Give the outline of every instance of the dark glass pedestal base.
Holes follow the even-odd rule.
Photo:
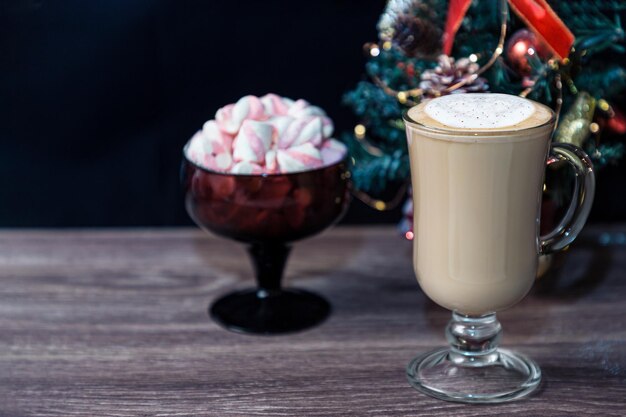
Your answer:
[[[212,318],[222,326],[233,332],[271,335],[295,332],[315,326],[325,320],[330,312],[330,305],[326,300],[319,296],[306,291],[293,289],[268,291],[256,289],[250,289],[229,294],[219,299],[210,307],[209,312]]]

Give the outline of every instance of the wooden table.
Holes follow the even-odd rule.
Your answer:
[[[545,375],[542,389],[530,399],[496,406],[470,406],[433,400],[412,389],[406,381],[404,367],[415,354],[443,344],[443,330],[450,313],[427,300],[415,281],[410,260],[411,244],[400,239],[392,227],[339,228],[295,245],[286,278],[292,284],[318,292],[328,298],[335,309],[330,319],[315,329],[294,335],[273,337],[238,335],[221,329],[206,316],[207,304],[222,293],[252,285],[251,269],[242,246],[189,229],[134,231],[2,231],[0,235],[0,416],[245,416],[268,415],[293,416],[566,416],[625,416],[626,408],[626,245],[597,245],[598,239],[622,242],[626,227],[588,228],[580,242],[573,247],[558,279],[542,280],[521,304],[499,315],[505,330],[503,344],[528,354],[540,364]]]

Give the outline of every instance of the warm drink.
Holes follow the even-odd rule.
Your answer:
[[[542,184],[553,121],[553,112],[545,106],[518,97],[496,94],[467,94],[447,96],[424,103],[410,110],[407,116],[425,127],[408,129],[408,139],[412,168],[415,236],[414,241],[414,267],[420,286],[430,298],[444,307],[467,314],[479,314],[503,309],[516,303],[528,292],[534,280],[538,256],[538,222]]]
[[[449,346],[417,356],[407,366],[407,377],[412,386],[429,395],[446,400],[473,403],[490,403],[508,401],[526,396],[540,385],[541,375],[539,367],[527,357],[498,347],[502,329],[495,312],[511,306],[525,296],[534,281],[538,256],[563,249],[574,240],[584,225],[592,204],[595,184],[591,161],[583,151],[571,144],[549,143],[555,120],[554,114],[548,107],[520,97],[497,94],[458,94],[437,98],[414,107],[405,115],[413,188],[414,210],[414,269],[421,287],[432,300],[454,312],[445,331]],[[545,236],[539,236],[539,218],[543,179],[546,162],[566,161],[575,171],[574,197],[564,217],[555,230]]]

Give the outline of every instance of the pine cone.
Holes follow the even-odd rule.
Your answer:
[[[432,57],[440,51],[442,34],[440,30],[428,21],[418,17],[407,15],[402,15],[397,18],[394,28],[393,37],[393,43],[399,48],[409,57],[416,57],[425,58]]]
[[[421,74],[419,86],[427,96],[438,96],[444,93],[446,89],[469,77],[478,71],[479,65],[470,61],[468,58],[462,58],[455,62],[455,58],[445,55],[438,56],[438,66],[433,69],[426,70]],[[489,86],[486,79],[482,77],[478,77],[474,81],[454,90],[455,93],[478,92],[483,92],[488,90]]]

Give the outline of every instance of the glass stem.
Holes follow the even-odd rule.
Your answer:
[[[497,350],[502,334],[502,328],[496,317],[496,313],[491,313],[479,316],[471,316],[462,314],[454,311],[446,329],[446,338],[450,345],[449,359],[454,362],[460,365],[471,366],[484,366],[492,364],[498,361],[499,357]]]
[[[264,298],[281,291],[281,282],[287,259],[291,250],[291,246],[283,243],[269,244],[256,243],[249,245],[248,250],[254,267],[257,283],[257,294],[259,298]]]

